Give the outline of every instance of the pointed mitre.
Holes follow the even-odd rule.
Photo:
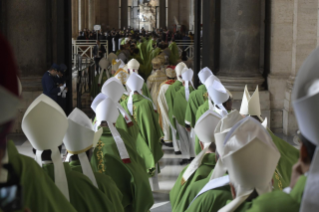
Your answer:
[[[140,63],[135,59],[131,59],[127,64],[127,69],[128,67],[129,72],[134,72],[138,73],[138,71],[140,67]]]
[[[185,83],[185,97],[187,102],[189,99],[190,91],[189,86],[189,82],[193,87],[194,89],[193,81],[192,83],[193,75],[194,73],[192,69],[184,69],[182,74],[182,78]]]
[[[177,80],[181,82],[182,82],[182,81],[181,77],[184,69],[188,69],[187,66],[184,62],[180,62],[175,68],[176,73],[177,77]]]
[[[117,106],[125,120],[128,126],[131,126],[133,123],[130,117],[127,113],[125,109],[118,103],[125,91],[124,87],[123,86],[119,80],[115,78],[109,78],[104,84],[101,90],[101,92],[112,99]]]
[[[208,88],[212,85],[215,80],[220,81],[215,75],[211,74],[205,81],[204,84],[207,90],[208,90]]]
[[[211,143],[214,142],[214,130],[220,119],[220,115],[213,111],[209,110],[208,110],[200,117],[196,123],[194,130],[199,139],[204,145],[204,149],[194,158],[189,166],[188,166],[183,174],[182,180],[181,184],[183,185],[189,178],[199,167],[202,163],[202,161]]]
[[[194,130],[196,134],[201,142],[210,144],[211,142],[215,142],[214,133],[214,131],[221,118],[221,116],[215,112],[210,110],[208,110],[200,117],[196,123]]]
[[[109,63],[108,59],[103,57],[99,62],[99,66],[100,66],[102,70],[106,70],[108,67],[110,63]]]
[[[240,114],[244,115],[257,116],[262,122],[263,120],[261,117],[261,113],[259,95],[259,91],[258,86],[257,86],[255,91],[251,97],[250,95],[246,84],[243,96],[240,110]]]
[[[302,136],[317,146],[314,156],[311,163],[310,172],[309,170],[305,189],[303,195],[300,211],[305,212],[314,212],[318,210],[319,206],[318,197],[319,199],[318,191],[319,187],[318,182],[319,169],[318,171],[319,157],[319,133],[318,129],[319,121],[318,109],[319,105],[319,75],[318,71],[319,67],[319,48],[317,48],[309,55],[300,68],[297,75],[295,80],[294,85],[292,92],[292,102],[294,110]]]
[[[244,118],[239,114],[238,110],[233,110],[220,120],[215,129],[214,134],[217,153],[221,158],[224,154],[224,144],[225,138],[228,133],[234,125],[238,122]],[[226,169],[221,159],[220,158],[217,162],[213,172],[210,179],[215,179],[221,177],[225,175],[227,170]]]
[[[51,150],[51,155],[52,161],[54,165],[54,175],[55,183],[60,190],[69,201],[69,195],[68,184],[66,176],[64,167],[61,159],[60,152],[58,148],[62,143],[63,138],[65,135],[68,128],[68,121],[66,116],[62,108],[53,100],[49,97],[43,94],[42,94],[34,100],[30,105],[26,111],[22,120],[22,129],[24,133],[33,147],[33,148],[37,149],[36,154],[36,160],[39,165],[42,166],[42,158],[41,158],[43,150]]]
[[[198,74],[198,78],[199,77],[201,83],[204,84],[207,79],[213,74],[211,70],[207,67],[203,68]]]
[[[114,77],[120,81],[123,85],[125,85],[127,80],[129,77],[129,76],[128,72],[123,69],[118,69],[114,75]]]
[[[135,73],[131,73],[126,83],[126,87],[127,86],[130,88],[131,92],[138,91],[136,92],[140,92],[144,84],[144,79],[139,75]]]
[[[97,141],[100,137],[102,135],[103,129],[101,129],[95,132],[92,124],[90,119],[82,111],[77,108],[75,108],[69,116],[68,119],[69,127],[63,141],[68,152],[71,155],[77,154],[82,168],[83,174],[87,176],[92,182],[94,186],[98,187],[93,171],[87,156],[85,152],[89,150],[93,147],[93,143],[97,143]]]
[[[119,115],[119,112],[116,105],[112,99],[101,93],[101,94],[97,96],[94,100],[92,104],[94,103],[94,105],[90,105],[96,114],[96,125],[99,127],[102,121],[106,121],[114,139],[119,152],[119,155],[124,163],[130,163],[130,157],[126,148],[125,144],[116,128],[113,124],[115,124]]]
[[[226,102],[230,97],[229,92],[228,94],[227,90],[220,81],[215,80],[212,85],[208,88],[208,93],[210,97],[214,103],[215,104],[220,105]]]
[[[225,138],[224,150],[224,154],[222,158],[223,163],[228,170],[230,181],[235,188],[236,194],[236,198],[230,203],[220,210],[221,212],[230,211],[235,211],[250,195],[255,190],[260,195],[271,191],[272,189],[271,181],[278,162],[280,158],[280,154],[267,131],[258,121],[250,117],[246,117],[246,118],[238,122],[231,130]]]
[[[116,102],[118,102],[122,96],[125,91],[124,87],[123,86],[120,81],[116,78],[110,78],[104,83],[102,87],[101,92],[106,95],[112,99]]]

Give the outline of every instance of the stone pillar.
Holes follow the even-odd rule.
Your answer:
[[[128,26],[128,0],[121,0],[121,25],[122,29],[123,27],[127,28]]]
[[[285,94],[286,83],[285,82],[289,77],[292,67],[292,54],[293,34],[294,0],[276,0],[271,2],[271,25],[270,29],[271,33],[270,35],[271,39],[270,44],[270,72],[268,76],[268,88],[270,95],[271,121],[272,131],[281,133],[283,128],[283,113]]]
[[[166,25],[166,0],[159,0],[159,5],[160,11],[159,20],[158,20],[160,24],[160,27],[164,28]]]
[[[261,57],[261,50],[260,46],[261,40],[261,30],[263,26],[261,24],[262,4],[262,0],[257,0],[253,1],[247,0],[221,0],[220,49],[220,62],[218,75],[227,87],[233,90],[243,90],[245,85],[247,84],[251,90],[255,89],[256,85],[259,85],[260,89],[264,79],[261,74],[261,65],[260,61]]]
[[[293,30],[292,51],[291,60],[292,62],[290,75],[286,85],[284,105],[283,114],[283,130],[284,134],[289,135],[295,135],[298,128],[298,126],[293,110],[291,99],[291,94],[294,82],[295,77],[300,67],[306,58],[318,45],[318,8],[319,0],[293,0]]]
[[[95,16],[96,16],[100,15],[98,14],[98,10],[96,10],[96,7],[95,0],[88,0],[88,27],[89,29],[93,29],[93,28],[95,24],[99,24],[100,23],[95,23]]]
[[[79,28],[79,19],[78,19],[79,17],[78,12],[79,14],[78,8],[79,10],[78,1],[79,0],[73,0],[71,1],[72,7],[72,38],[76,39],[78,36],[78,32],[80,31]]]

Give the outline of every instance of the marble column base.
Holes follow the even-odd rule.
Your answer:
[[[255,90],[258,84],[259,90],[264,90],[264,88],[262,86],[265,80],[262,76],[256,76],[248,77],[231,75],[227,76],[217,74],[217,76],[222,82],[228,90],[237,91],[243,91],[246,85],[248,86],[248,90],[253,91]]]

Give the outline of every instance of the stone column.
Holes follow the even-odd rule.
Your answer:
[[[122,29],[123,27],[127,28],[128,26],[128,0],[121,0],[121,25]]]
[[[72,38],[76,39],[78,36],[78,32],[80,31],[79,28],[79,19],[78,19],[79,17],[78,12],[79,14],[78,8],[79,10],[78,1],[79,0],[73,0],[71,1],[72,7]]]
[[[220,63],[218,75],[227,87],[233,90],[243,90],[246,83],[252,91],[257,85],[261,86],[264,81],[261,72],[261,65],[260,60],[261,56],[260,51],[261,53],[261,30],[263,26],[261,24],[262,4],[262,0],[257,0],[253,1],[247,0],[221,0],[220,48]]]
[[[292,55],[293,33],[294,2],[294,0],[276,0],[271,2],[271,30],[270,38],[271,36],[270,47],[270,72],[268,76],[268,89],[270,94],[271,120],[272,131],[281,133],[283,128],[283,113],[285,94],[286,83],[285,82],[289,77],[292,67]]]
[[[318,46],[318,10],[319,0],[294,0],[293,9],[293,36],[291,62],[292,60],[290,76],[287,81],[285,95],[283,114],[283,130],[284,134],[289,135],[294,135],[298,129],[298,125],[294,114],[291,99],[291,94],[294,82],[295,77],[300,67],[309,54]]]
[[[98,10],[96,10],[95,0],[88,0],[88,27],[89,29],[93,29],[94,25],[99,23],[95,23],[95,16],[96,16],[100,15],[98,14]]]
[[[158,21],[159,21],[160,25],[160,27],[163,27],[163,29],[166,25],[166,4],[165,6],[166,0],[159,0],[160,15],[158,16],[160,17]]]

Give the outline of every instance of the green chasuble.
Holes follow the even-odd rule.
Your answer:
[[[178,90],[183,86],[182,82],[181,82],[177,80],[171,85],[170,85],[165,94],[165,96],[169,110],[168,109],[168,114],[171,125],[176,129],[175,119],[173,117],[173,112],[175,97]]]
[[[175,96],[173,108],[173,115],[181,126],[185,126],[185,116],[187,104],[187,101],[185,95],[185,87],[181,87],[177,92]],[[189,88],[190,94],[195,90],[193,88],[190,84]]]
[[[207,177],[210,173],[212,169],[214,169],[216,163],[215,158],[215,153],[210,153],[205,155],[200,166],[198,168],[186,182],[183,179],[183,175],[186,170],[188,166],[184,168],[184,169],[180,174],[175,184],[170,192],[170,202],[172,206],[172,211],[180,211],[176,209],[178,205],[182,199],[184,195],[187,195],[188,190],[191,184],[192,184]]]
[[[147,97],[152,100],[152,98],[149,91],[147,87],[147,85],[148,84],[144,83],[142,89],[142,91],[143,95]]]
[[[138,94],[134,94],[132,98],[133,98],[133,118],[137,123],[139,127],[139,131],[142,137],[146,142],[153,155],[155,164],[163,157],[163,153],[160,141],[163,133],[162,132],[158,122],[158,114],[154,111],[152,102],[142,96]],[[127,112],[129,115],[128,107],[127,109],[128,98],[123,102],[121,104],[122,106]]]
[[[307,177],[303,175],[301,175],[296,184],[292,190],[291,189],[290,196],[299,204],[301,204],[302,198],[306,183],[307,179]]]
[[[182,198],[176,208],[177,208],[177,211],[185,211],[193,200],[202,189],[208,183],[210,179],[214,169],[212,169],[209,175],[205,178],[192,183],[184,194]]]
[[[115,208],[110,199],[101,191],[95,187],[89,179],[84,175],[78,172],[72,170],[68,163],[64,163],[65,171],[68,183],[70,202],[74,207],[77,211],[81,211],[85,212],[90,211],[107,211],[111,212],[115,210]],[[50,177],[54,181],[54,166],[51,162],[50,164],[43,164],[43,169]],[[64,211],[66,210],[61,210]]]
[[[280,191],[277,191],[279,190],[264,194],[258,197],[251,202],[247,202],[241,205],[236,211],[237,212],[269,212],[298,212],[300,207],[300,203],[299,203],[293,199],[290,195],[284,192]]]
[[[186,212],[216,212],[227,204],[227,201],[232,199],[232,196],[229,185],[217,188],[205,192],[195,199],[192,203],[187,209]]]
[[[274,177],[274,186],[277,190],[277,188],[281,190],[286,187],[290,186],[290,181],[292,170],[293,165],[296,164],[299,158],[299,150],[298,150],[288,143],[275,135],[268,128],[268,131],[271,136],[274,143],[278,149],[281,155],[280,159],[276,168],[276,173],[277,173]]]
[[[105,174],[100,173],[98,172],[94,172],[94,175],[98,185],[98,189],[102,191],[108,198],[111,201],[115,211],[113,212],[124,212],[124,209],[122,204],[122,200],[123,196],[121,192],[117,187],[115,183],[112,179],[112,178]],[[75,171],[82,173],[82,168],[79,160],[74,160],[76,161],[71,161],[69,164],[72,170]]]
[[[170,64],[175,65],[176,65],[178,60],[180,59],[179,50],[175,42],[171,42],[170,46],[169,44],[169,50],[170,48],[171,52],[169,59]]]
[[[13,142],[8,140],[7,145],[7,151],[8,155],[9,163],[12,167],[15,173],[20,179],[20,184],[23,188],[22,187],[23,197],[23,201],[24,205],[32,211],[35,212],[39,211],[44,212],[56,212],[65,211],[76,212],[76,210],[64,196],[54,183],[50,178],[32,158],[19,154]],[[7,179],[10,180],[10,172]]]
[[[153,176],[155,173],[155,164],[153,155],[147,144],[147,143],[141,134],[137,123],[132,116],[131,118],[133,125],[131,126],[127,126],[127,124],[125,120],[122,115],[120,115],[117,120],[116,124],[116,128],[124,130],[127,133],[131,136],[130,142],[134,142],[133,148],[134,147],[135,147],[137,152],[139,155],[143,160],[145,165],[145,169],[149,176]]]
[[[118,130],[124,142],[130,157],[130,163],[125,163],[121,160],[116,143],[108,127],[103,127],[103,133],[91,159],[91,164],[94,171],[106,174],[112,178],[123,195],[123,205],[126,212],[146,212],[151,208],[154,202],[148,179],[148,175],[146,174],[143,162],[135,150],[131,141],[131,136],[121,129]]]
[[[200,85],[197,90],[191,93],[189,97],[189,100],[187,104],[185,116],[185,123],[193,128],[194,128],[196,121],[196,113],[198,109],[208,98],[207,98],[208,96],[207,91],[205,85]]]

